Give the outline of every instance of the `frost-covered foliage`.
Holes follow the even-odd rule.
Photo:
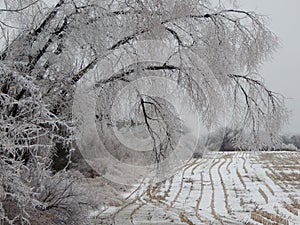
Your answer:
[[[48,106],[43,100],[40,89],[33,78],[24,73],[17,72],[1,63],[1,72],[0,84],[1,88],[0,99],[0,165],[1,171],[0,175],[1,197],[3,202],[9,202],[16,205],[15,213],[10,214],[14,217],[6,217],[6,213],[13,211],[12,207],[2,205],[1,210],[3,222],[15,224],[20,223],[25,224],[29,223],[29,216],[27,209],[33,208],[46,209],[51,206],[60,203],[64,201],[63,194],[60,190],[48,189],[49,180],[55,179],[62,180],[66,179],[67,182],[71,182],[64,174],[58,175],[53,175],[51,171],[52,157],[56,153],[52,151],[56,143],[64,143],[65,146],[70,146],[71,142],[70,135],[65,135],[71,132],[71,128],[67,122],[59,118],[48,110]],[[47,197],[53,202],[48,202],[48,199],[41,197],[51,191],[51,194]],[[57,183],[57,189],[61,188],[59,183]]]
[[[73,141],[71,117],[72,100],[77,83],[87,73],[93,70],[96,64],[106,56],[107,51],[115,50],[121,47],[130,49],[135,42],[143,40],[160,40],[173,43],[174,54],[180,58],[182,50],[187,49],[199,55],[211,70],[222,89],[217,89],[211,85],[208,75],[202,72],[198,74],[201,83],[197,82],[191,72],[178,65],[172,65],[172,61],[159,64],[138,65],[141,71],[145,71],[144,76],[154,73],[172,79],[187,89],[196,103],[207,126],[213,123],[218,123],[218,116],[224,112],[219,102],[225,98],[225,105],[230,110],[233,126],[242,131],[238,142],[242,145],[258,148],[278,142],[277,133],[286,117],[282,98],[265,87],[260,76],[256,73],[259,67],[276,49],[277,38],[266,26],[263,17],[253,12],[243,11],[231,4],[228,8],[222,3],[213,4],[206,0],[128,0],[124,1],[114,0],[57,0],[47,4],[40,0],[11,0],[5,1],[4,8],[0,10],[0,37],[1,43],[0,64],[1,68],[0,87],[0,151],[1,181],[0,190],[4,190],[5,195],[1,194],[2,200],[8,198],[16,202],[20,211],[18,221],[28,222],[27,208],[29,204],[34,208],[45,208],[49,202],[42,198],[43,189],[54,176],[50,173],[52,156],[59,147],[69,152]],[[176,116],[168,115],[167,120],[156,110],[160,107],[164,107],[164,112],[172,112],[167,102],[159,103],[150,96],[140,95],[140,104],[144,117],[144,123],[150,135],[155,136],[152,127],[151,117],[146,115],[154,115],[168,138],[154,137],[153,141],[163,148],[169,148],[176,135],[170,135],[178,126]],[[134,68],[125,68],[120,74],[104,79],[99,87],[108,91],[103,97],[108,106],[116,89],[105,87],[119,87],[140,77]],[[0,205],[1,217],[7,220],[4,207]],[[105,116],[106,107],[102,107],[98,116]],[[156,154],[163,154],[161,149],[154,149]]]

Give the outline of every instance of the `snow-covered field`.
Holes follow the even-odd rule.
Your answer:
[[[118,208],[111,208],[95,217],[95,224],[108,224],[125,225],[129,224],[144,225],[156,224],[173,225],[186,224],[190,225],[207,224],[291,224],[300,225],[300,152],[294,152],[209,152],[201,159],[193,160],[181,171],[174,176],[159,184],[153,185],[149,182],[143,183],[127,196],[127,203]]]

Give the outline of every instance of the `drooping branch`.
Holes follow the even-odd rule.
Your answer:
[[[257,100],[250,96],[248,94],[245,89],[239,81],[240,80],[246,81],[247,84],[252,87],[256,89],[258,93],[261,89],[267,95],[267,103],[265,97],[261,99],[264,103],[263,107],[267,107],[268,110],[269,106],[268,102],[271,103],[272,109],[274,113],[275,113],[278,108],[279,105],[281,105],[281,101],[278,96],[274,92],[270,90],[260,81],[256,79],[245,76],[233,74],[229,74],[228,77],[232,78],[235,82],[240,88],[244,94],[248,107],[250,103],[249,101],[250,101],[260,108],[260,110],[258,110],[264,114],[268,114],[263,112],[263,109],[258,106]]]
[[[23,7],[15,9],[0,9],[0,12],[19,12],[25,10],[35,4],[41,0],[37,0]]]
[[[277,144],[278,140],[274,134],[277,134],[283,122],[288,116],[284,107],[284,98],[268,89],[261,81],[248,75],[244,75],[229,74],[228,77],[235,83],[234,94],[235,103],[233,110],[241,110],[244,109],[244,116],[240,122],[241,131],[238,138],[240,137],[239,144],[245,144],[246,148],[250,148],[249,145],[255,146],[258,148],[264,148],[270,143]],[[244,99],[244,104],[239,103],[240,98]],[[234,114],[242,114],[238,111]],[[247,140],[243,139],[248,136]],[[250,131],[250,133],[246,133]]]

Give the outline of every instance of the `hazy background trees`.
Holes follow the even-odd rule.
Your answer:
[[[293,149],[297,148],[299,151],[300,147],[300,135],[298,134],[299,135],[293,134],[295,135],[283,135],[282,137],[282,141],[284,145],[285,143],[285,147],[289,147],[289,148]]]
[[[224,99],[233,127],[241,131],[236,143],[249,148],[260,148],[278,143],[278,132],[286,117],[282,98],[265,87],[260,76],[256,72],[260,64],[270,56],[277,46],[276,36],[265,26],[264,18],[255,13],[234,9],[230,1],[217,4],[202,0],[166,1],[131,0],[127,1],[106,0],[100,1],[61,0],[53,2],[12,0],[4,2],[0,11],[1,45],[0,64],[1,68],[0,87],[0,145],[1,187],[5,193],[2,202],[13,201],[18,209],[15,220],[11,217],[7,217],[7,209],[2,203],[0,208],[3,221],[13,223],[28,223],[29,217],[26,209],[31,208],[47,210],[50,204],[44,194],[50,180],[63,179],[60,197],[66,200],[64,187],[72,183],[64,168],[68,167],[74,143],[72,113],[72,102],[77,85],[86,74],[94,71],[97,64],[108,52],[122,47],[129,50],[135,42],[145,40],[159,40],[173,43],[174,57],[181,57],[181,50],[187,49],[201,56],[213,73],[221,89],[214,87],[202,70],[189,71],[180,65],[173,65],[171,60],[161,64],[149,63],[126,68],[118,74],[104,79],[96,87],[104,91],[96,119],[105,118],[99,121],[115,125],[106,111],[111,105],[115,91],[142,76],[153,73],[171,79],[188,90],[201,113],[202,119],[207,126],[218,122],[219,115],[225,111],[217,104]],[[170,114],[172,107],[165,102],[140,94],[140,101],[136,109],[142,108],[134,119],[133,124],[142,123],[149,135],[155,131],[152,123],[146,124],[147,114],[161,119],[155,126],[164,128],[168,138],[162,139],[152,136],[154,142],[158,142],[159,149],[153,146],[154,160],[159,161],[164,152],[171,150],[172,142],[181,134],[176,132],[178,121],[175,116]],[[168,114],[168,120],[156,111],[159,107],[163,108],[164,114]],[[65,160],[52,162],[58,154]],[[141,69],[142,73],[137,73],[136,67]],[[63,169],[58,175],[53,172]],[[198,75],[201,82],[194,77]]]

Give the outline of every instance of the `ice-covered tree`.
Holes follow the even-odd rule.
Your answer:
[[[5,1],[0,12],[1,65],[0,92],[0,128],[1,184],[5,181],[8,189],[16,182],[25,185],[21,170],[14,170],[25,166],[33,172],[49,169],[52,153],[60,147],[68,151],[73,140],[72,131],[72,101],[77,84],[86,74],[94,71],[97,63],[107,57],[107,52],[122,48],[131,51],[137,41],[154,40],[166,41],[173,44],[174,57],[180,58],[182,51],[188,50],[200,56],[213,73],[219,87],[215,88],[207,73],[188,70],[180,64],[173,64],[172,60],[161,63],[137,63],[107,78],[100,79],[96,85],[102,94],[97,116],[102,122],[112,122],[108,112],[117,90],[142,76],[153,74],[171,79],[187,89],[199,110],[203,120],[208,126],[218,120],[218,115],[223,113],[218,104],[219,100],[225,100],[235,128],[242,131],[238,139],[238,144],[259,148],[276,143],[278,131],[286,118],[282,97],[274,93],[265,86],[261,77],[257,72],[261,64],[271,56],[277,45],[277,38],[266,26],[265,18],[256,13],[242,10],[230,1],[215,2],[206,0],[88,0],[63,0],[47,2],[30,0]],[[137,93],[140,100],[134,113],[132,124],[142,123],[153,141],[153,148],[156,162],[164,158],[164,153],[172,149],[173,141],[179,134],[174,131],[178,128],[176,116],[170,114],[170,107],[168,103]],[[31,199],[35,199],[35,189],[23,189]],[[163,139],[156,132],[157,126],[164,132]],[[8,179],[12,172],[17,179]],[[200,84],[195,75],[201,78]]]

